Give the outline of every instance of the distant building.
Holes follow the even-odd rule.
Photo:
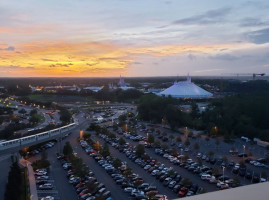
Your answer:
[[[170,87],[159,93],[157,94],[161,96],[163,95],[167,97],[170,95],[171,97],[176,98],[208,98],[213,96],[213,94],[203,89],[191,82],[191,79],[189,75],[188,75],[186,81],[174,82],[174,84]]]
[[[159,93],[163,90],[161,89],[150,88],[149,90],[148,88],[148,93],[158,94]]]
[[[120,81],[119,79],[118,88],[116,85],[110,84],[109,83],[109,88],[112,90],[116,89],[120,89],[125,90],[134,89],[134,87],[131,87],[127,85],[129,84],[125,83],[124,78],[123,79],[120,75]]]
[[[96,92],[100,91],[103,87],[104,86],[101,87],[95,86],[92,86],[83,88],[85,90],[90,90],[94,92]]]

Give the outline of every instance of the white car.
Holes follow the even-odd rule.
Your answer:
[[[130,187],[128,187],[124,189],[124,192],[131,193],[132,192],[134,188]]]
[[[160,171],[158,170],[153,170],[151,174],[153,176],[154,176]]]
[[[151,165],[147,165],[143,168],[146,170],[147,170],[152,167],[151,166]]]
[[[54,200],[54,197],[50,196],[46,196],[46,197],[41,198],[41,200]]]
[[[40,184],[39,189],[52,189],[53,188],[52,184],[48,183],[42,185],[41,186]]]
[[[201,179],[204,180],[210,180],[211,179],[211,175],[207,174],[203,174],[202,176],[201,174]]]
[[[40,180],[48,180],[50,178],[47,176],[39,176],[35,179]]]

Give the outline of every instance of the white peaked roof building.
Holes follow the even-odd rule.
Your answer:
[[[212,96],[213,96],[213,94],[203,89],[191,82],[191,79],[189,75],[188,75],[186,81],[174,82],[174,84],[170,87],[159,93],[158,95],[161,96],[163,95],[167,97],[169,95],[175,98],[208,98]]]

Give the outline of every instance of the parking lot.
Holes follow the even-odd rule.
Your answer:
[[[258,160],[263,160],[257,158],[264,156],[264,152],[261,148],[254,144],[249,144],[239,139],[235,139],[235,142],[231,144],[224,143],[221,139],[210,138],[209,142],[205,137],[189,137],[188,139],[190,143],[188,146],[184,144],[187,138],[185,135],[158,126],[161,130],[165,130],[167,139],[164,140],[156,131],[157,127],[152,133],[152,125],[141,129],[141,122],[139,122],[135,128],[137,133],[132,136],[125,131],[127,130],[114,131],[112,127],[108,128],[109,132],[116,135],[116,139],[105,141],[110,144],[110,152],[130,165],[137,173],[142,175],[146,179],[153,182],[157,186],[159,191],[164,191],[166,195],[172,199],[175,198],[175,194],[161,183],[147,171],[149,169],[144,170],[136,163],[123,154],[126,153],[126,149],[119,150],[118,140],[121,136],[128,142],[129,147],[135,149],[136,145],[146,143],[148,134],[150,133],[155,136],[155,140],[160,140],[162,144],[167,144],[169,149],[155,148],[145,148],[145,152],[152,159],[156,160],[167,167],[172,167],[179,174],[190,180],[194,184],[195,184],[209,192],[243,185],[254,184],[252,183],[267,181],[267,178],[262,177],[269,172],[267,165],[259,164]],[[102,139],[108,139],[104,136],[101,140],[99,136],[95,136],[93,131],[92,137],[102,143],[106,142]],[[170,154],[174,147],[178,153],[178,159]],[[251,152],[252,153],[251,157],[243,156],[239,156],[244,152]],[[188,162],[184,161],[183,164],[180,157],[188,157]],[[176,143],[176,137],[181,136],[181,141]],[[195,143],[199,145],[198,149],[193,148]],[[209,151],[214,152],[212,157],[208,155]],[[236,149],[236,153],[231,153],[231,149]],[[169,138],[170,134],[174,135],[173,139]],[[203,174],[208,174],[207,178],[204,178]],[[198,159],[202,167],[198,166]],[[155,151],[160,149],[160,153]],[[217,145],[216,140],[219,140]]]

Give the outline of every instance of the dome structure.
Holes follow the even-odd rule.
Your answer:
[[[166,97],[170,95],[171,96],[174,98],[208,98],[213,96],[213,94],[203,89],[191,82],[191,79],[189,75],[188,76],[186,81],[174,82],[174,84],[170,87],[159,93],[157,94],[160,96],[164,95]]]

